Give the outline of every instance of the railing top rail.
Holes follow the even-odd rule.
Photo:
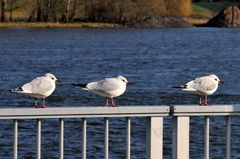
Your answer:
[[[209,106],[187,105],[179,105],[171,106],[157,105],[155,106],[130,106],[108,107],[98,107],[100,106],[92,107],[51,107],[42,109],[42,108],[37,109],[33,108],[0,108],[0,119],[29,119],[52,118],[81,118],[102,117],[148,117],[153,116],[151,117],[162,116],[169,116],[169,114],[176,116],[217,116],[236,115],[240,115],[240,105],[213,105]]]
[[[0,119],[30,119],[51,118],[80,118],[101,117],[137,117],[164,116],[168,116],[170,111],[170,107],[168,106],[130,106],[108,107],[101,107],[97,106],[95,107],[60,107],[38,108],[40,109],[32,108],[10,108],[12,109],[2,108],[0,110]]]
[[[177,105],[175,106],[171,106],[171,114],[174,116],[218,116],[235,115],[240,115],[240,105],[213,105],[207,106],[189,105]]]

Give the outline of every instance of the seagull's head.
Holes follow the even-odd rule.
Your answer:
[[[58,81],[59,81],[54,75],[50,73],[46,73],[45,76],[47,78],[51,81],[57,82]]]
[[[217,75],[213,74],[212,74],[208,76],[218,83],[225,83],[219,79]]]
[[[129,83],[127,79],[126,78],[122,76],[118,76],[117,78],[124,83],[127,84]]]

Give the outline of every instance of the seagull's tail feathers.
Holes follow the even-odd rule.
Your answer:
[[[175,86],[171,88],[175,88],[186,89],[187,87],[187,85],[181,85],[179,86]]]
[[[87,84],[71,84],[75,87],[79,87],[83,89],[87,90]]]
[[[22,87],[17,87],[19,88],[12,89],[9,91],[17,93],[22,93],[23,91]]]

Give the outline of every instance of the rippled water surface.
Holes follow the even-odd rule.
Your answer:
[[[56,91],[47,100],[48,107],[99,106],[104,104],[104,99],[88,92],[70,87],[70,83],[83,83],[113,76],[122,75],[134,83],[128,87],[125,94],[115,100],[116,104],[122,106],[147,105],[196,104],[196,96],[171,88],[188,81],[197,76],[206,75],[213,72],[218,75],[220,79],[224,80],[225,84],[220,86],[217,92],[209,98],[211,104],[235,104],[240,102],[240,86],[239,82],[240,76],[240,29],[195,28],[181,29],[54,29],[0,28],[0,35],[0,104],[0,108],[33,107],[34,100],[25,96],[9,92],[10,89],[21,85],[40,75],[51,72],[64,82],[58,85]],[[97,118],[88,120],[87,157],[91,159],[103,159],[104,143],[103,119]],[[35,158],[36,122],[31,120],[19,120],[19,158],[28,159]],[[65,124],[65,158],[70,159],[81,158],[81,119],[66,119]],[[58,158],[59,122],[52,120],[42,120],[42,158],[51,159]],[[121,159],[125,157],[125,118],[120,118],[110,119],[110,159]],[[210,134],[210,158],[225,158],[225,117],[220,117],[210,118],[211,125]],[[145,159],[145,129],[146,123],[145,118],[132,118],[132,159]],[[204,117],[193,117],[191,121],[191,159],[203,158],[204,132]],[[13,122],[5,120],[0,122],[0,159],[12,158]],[[240,130],[239,118],[234,116],[232,127],[233,142],[232,147],[232,158],[239,158]],[[171,158],[171,132],[172,121],[169,117],[164,119],[164,158]]]

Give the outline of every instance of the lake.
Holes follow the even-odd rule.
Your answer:
[[[84,83],[120,75],[124,76],[134,84],[129,85],[124,95],[115,99],[115,103],[120,106],[153,105],[196,104],[197,97],[172,87],[182,84],[196,77],[213,73],[226,83],[220,86],[216,93],[209,97],[210,104],[236,104],[240,102],[240,86],[239,82],[240,76],[240,29],[200,28],[170,29],[78,29],[56,28],[0,28],[0,63],[1,67],[0,72],[0,108],[14,108],[33,107],[35,100],[26,96],[9,92],[10,89],[20,86],[38,76],[50,72],[63,82],[57,86],[55,91],[46,101],[47,107],[60,107],[103,106],[105,99],[89,92],[74,88],[69,84],[74,83]],[[65,159],[71,159],[81,158],[81,119],[67,119],[65,123]],[[58,120],[42,120],[42,158],[53,159],[58,158],[58,147],[59,129]],[[19,158],[29,159],[35,158],[36,122],[29,120],[19,120]],[[103,132],[103,119],[89,119],[88,124],[87,158],[94,159],[102,159],[104,150]],[[110,119],[110,159],[122,159],[125,155],[125,119],[121,118]],[[210,134],[210,158],[224,158],[225,152],[225,117],[220,117],[210,118],[211,125]],[[132,118],[132,159],[145,159],[145,118]],[[191,144],[190,157],[196,159],[203,159],[204,131],[204,118],[194,116],[191,121]],[[4,120],[0,122],[0,159],[12,158],[12,152],[13,122]],[[239,158],[240,130],[239,117],[233,117],[232,130],[232,158]],[[172,122],[170,117],[164,120],[164,158],[171,158],[171,131]]]

